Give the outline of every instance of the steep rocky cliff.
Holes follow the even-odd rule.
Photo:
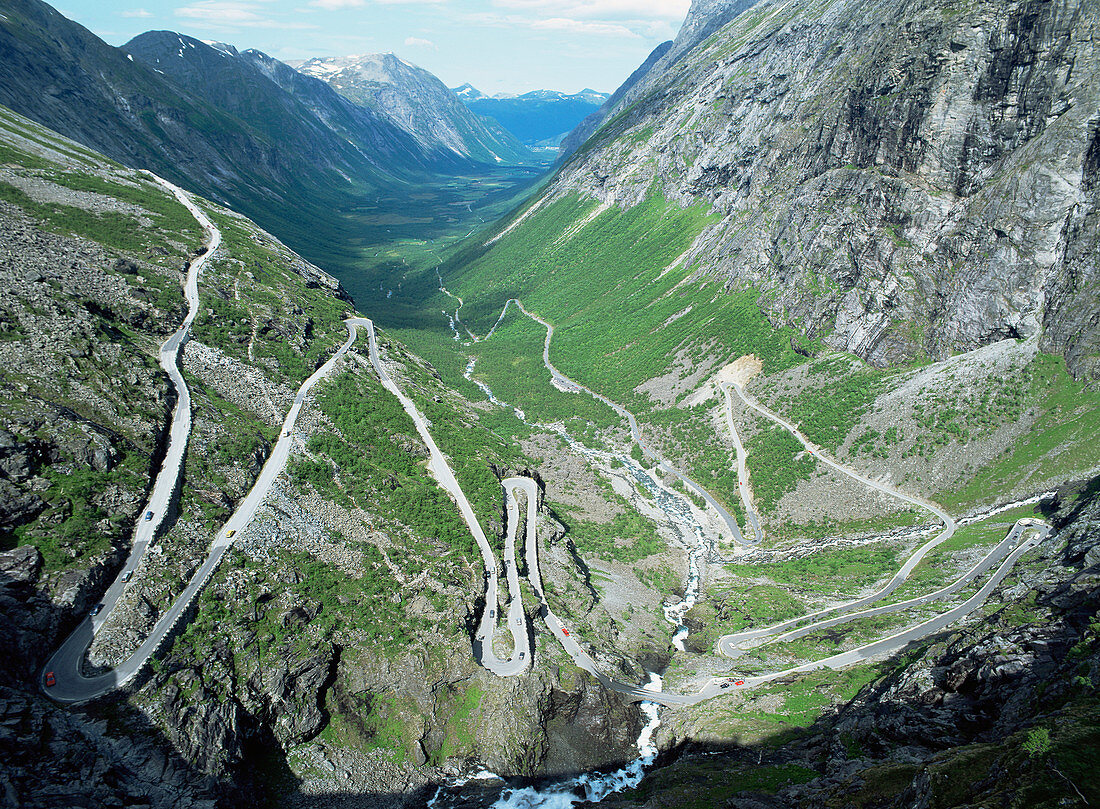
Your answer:
[[[547,193],[553,198],[574,190],[618,206],[632,206],[654,191],[686,205],[703,200],[722,220],[706,229],[684,258],[701,273],[722,279],[731,290],[753,288],[770,319],[882,365],[945,355],[1009,337],[1041,334],[1045,348],[1065,354],[1075,374],[1098,375],[1096,200],[1100,108],[1097,6],[1091,3],[990,0],[976,4],[776,1],[758,4],[731,19],[696,2],[701,19],[727,22],[705,41],[675,58],[675,48],[608,111],[607,121],[562,170]]]

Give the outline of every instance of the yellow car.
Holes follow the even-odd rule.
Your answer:
[[[235,535],[236,531],[232,529],[226,532],[226,536],[227,538],[231,538]]]

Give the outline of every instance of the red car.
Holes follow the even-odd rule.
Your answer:
[[[565,636],[569,636],[569,634],[570,634],[568,629],[563,627],[562,630],[562,631]]]
[[[46,673],[44,678],[44,682],[46,687],[52,687],[56,685],[56,680],[55,673],[51,671]]]

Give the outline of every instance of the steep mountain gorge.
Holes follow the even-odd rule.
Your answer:
[[[549,803],[569,806],[572,786],[633,784],[652,757],[604,779],[579,772],[615,768],[655,742],[664,753],[650,777],[612,800],[624,806],[1075,806],[1096,802],[1100,394],[1096,384],[1097,8],[1076,0],[883,3],[848,0],[698,0],[676,42],[660,47],[607,104],[600,128],[508,219],[477,229],[473,219],[451,220],[446,242],[412,196],[422,167],[458,166],[433,205],[474,211],[491,179],[497,210],[516,194],[506,159],[446,116],[417,117],[438,87],[401,61],[313,62],[329,85],[259,53],[157,31],[136,39],[128,57],[47,13],[0,12],[22,103],[75,122],[66,100],[86,101],[115,139],[135,96],[111,93],[104,63],[201,113],[261,151],[286,136],[289,160],[364,171],[326,197],[264,175],[248,180],[287,210],[351,201],[356,222],[377,226],[339,246],[386,255],[342,284],[243,215],[201,197],[185,201],[154,179],[2,107],[0,114],[0,373],[0,795],[15,805],[446,807],[533,802],[532,778],[563,777]],[[186,455],[141,561],[122,567],[142,529],[182,386],[191,392]],[[137,656],[136,676],[119,689],[64,710],[48,700],[84,676],[119,670]],[[161,347],[190,311],[181,286],[198,278],[198,304],[170,386]],[[75,626],[89,638],[51,686],[47,663]],[[58,61],[59,93],[31,99],[42,53]],[[374,160],[405,142],[412,157],[398,168]],[[502,480],[525,477],[524,501],[502,497]],[[289,238],[318,220],[282,222]]]
[[[497,678],[475,663],[470,636],[484,581],[477,549],[450,500],[425,470],[425,448],[407,414],[380,383],[359,342],[312,392],[295,426],[293,457],[185,617],[147,667],[128,687],[74,708],[60,708],[41,694],[43,667],[64,638],[94,609],[125,560],[165,449],[176,394],[156,362],[160,347],[188,311],[181,284],[209,239],[187,208],[148,175],[120,165],[0,107],[0,274],[8,291],[0,303],[0,584],[0,674],[0,789],[6,803],[24,807],[142,805],[173,807],[315,803],[326,794],[382,805],[414,805],[468,760],[485,762],[504,774],[528,775],[614,763],[630,754],[637,725],[636,710],[546,658],[523,680]],[[340,284],[238,213],[196,198],[222,239],[199,273],[199,310],[179,360],[191,396],[192,423],[181,479],[161,528],[99,628],[84,665],[89,673],[112,668],[138,648],[211,552],[211,541],[249,493],[283,433],[283,420],[300,385],[348,339],[349,299]],[[503,526],[498,474],[528,468],[525,457],[482,422],[482,413],[440,383],[434,369],[381,332],[379,350],[397,380],[426,413],[495,543]],[[575,566],[557,572],[563,588],[576,589],[584,574]]]
[[[1097,92],[1097,7],[1083,2],[880,3],[760,2],[748,10],[698,3],[703,32],[720,28],[696,48],[680,53],[675,47],[608,111],[606,123],[572,157],[542,198],[553,201],[573,192],[624,209],[656,193],[683,206],[702,203],[717,216],[684,254],[681,262],[737,291],[753,289],[771,321],[881,365],[940,358],[1008,337],[1040,336],[1044,347],[1065,355],[1074,374],[1097,377],[1096,161],[1100,99]]]
[[[533,157],[515,136],[495,122],[472,114],[436,76],[390,53],[341,57],[314,58],[296,65],[301,73],[327,82],[341,95],[385,118],[415,139],[424,151],[440,160],[451,155],[488,163],[529,163]]]

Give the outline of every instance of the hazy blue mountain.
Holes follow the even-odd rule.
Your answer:
[[[557,146],[562,139],[588,116],[600,108],[611,96],[589,89],[572,94],[549,90],[537,90],[520,95],[502,94],[487,96],[468,83],[453,90],[468,108],[477,114],[493,118],[525,144],[533,146]]]

